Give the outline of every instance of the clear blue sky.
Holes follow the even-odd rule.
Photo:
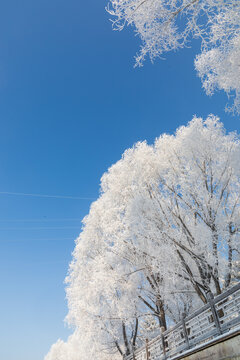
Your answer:
[[[156,61],[153,66],[148,60],[143,68],[134,70],[134,56],[140,44],[138,39],[130,28],[120,33],[112,31],[109,16],[105,11],[106,1],[57,0],[24,1],[8,0],[0,3],[0,117],[1,121],[0,142],[0,192],[33,193],[98,198],[100,177],[109,166],[120,158],[123,151],[137,141],[147,139],[150,143],[163,132],[172,132],[179,126],[188,122],[194,114],[205,117],[209,113],[220,115],[228,130],[239,130],[240,121],[223,111],[226,99],[222,93],[210,98],[205,95],[193,68],[193,58],[198,46],[167,55],[165,60]],[[66,339],[69,331],[64,325],[63,320],[67,312],[63,283],[74,246],[74,240],[80,232],[81,220],[88,212],[91,201],[57,198],[42,198],[0,194],[0,282],[1,286],[0,309],[0,359],[5,360],[41,360],[48,351],[51,344],[60,337]]]

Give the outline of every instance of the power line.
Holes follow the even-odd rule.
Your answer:
[[[31,193],[27,193],[9,192],[0,192],[0,194],[4,195],[8,195],[25,196],[34,197],[51,198],[66,199],[83,200],[96,200],[96,198],[86,197],[77,197],[73,196],[55,195],[37,194]]]

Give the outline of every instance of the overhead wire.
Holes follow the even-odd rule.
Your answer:
[[[95,198],[91,197],[68,196],[66,195],[54,195],[44,194],[30,193],[12,192],[4,191],[0,191],[0,195],[26,196],[32,197],[49,198],[62,199],[85,200],[96,200]],[[31,223],[38,222],[51,222],[72,221],[77,221],[81,222],[81,219],[75,218],[57,218],[53,219],[43,218],[37,219],[0,219],[0,223],[9,222],[33,222]],[[51,226],[43,227],[14,227],[0,228],[0,231],[21,230],[57,230],[76,229],[80,230],[79,226]],[[73,240],[73,238],[56,239],[50,238],[52,239],[34,239],[34,241],[45,241],[66,240]],[[25,241],[23,240],[6,240],[10,242],[13,241]],[[1,242],[5,240],[0,240]]]

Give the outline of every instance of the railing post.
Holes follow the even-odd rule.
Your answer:
[[[208,291],[206,294],[206,295],[208,302],[210,305],[212,313],[216,328],[217,328],[218,335],[221,335],[222,333],[220,322],[218,317],[218,313],[217,313],[215,305],[213,301],[214,297],[211,291]]]
[[[186,348],[189,349],[190,347],[188,335],[185,321],[186,315],[186,314],[184,311],[182,315],[182,320],[181,320],[182,322],[183,332],[186,343]]]
[[[148,343],[148,339],[146,339],[146,360],[150,360],[149,355],[149,350]]]
[[[166,360],[167,359],[166,354],[166,345],[163,333],[164,333],[165,329],[162,325],[161,327],[161,340],[163,352],[163,360]]]
[[[135,353],[135,348],[133,346],[133,353],[132,351],[133,359],[134,360],[136,360]]]

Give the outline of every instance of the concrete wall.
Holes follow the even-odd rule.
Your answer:
[[[231,360],[240,360],[240,333],[239,335],[226,339],[225,339],[220,342],[215,343],[208,347],[190,355],[181,358],[184,360]]]

